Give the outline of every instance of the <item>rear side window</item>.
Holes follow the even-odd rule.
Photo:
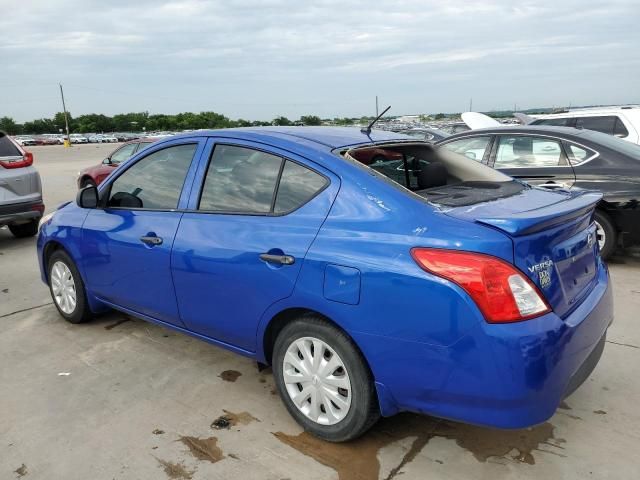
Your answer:
[[[324,177],[313,171],[305,167],[290,161],[286,161],[279,185],[274,209],[274,213],[285,213],[296,209],[305,204],[327,185],[327,181]]]
[[[22,155],[10,139],[6,136],[0,134],[0,157],[7,157],[20,156]]]
[[[264,214],[270,212],[276,185],[282,162],[280,157],[248,148],[224,145],[217,145],[214,150],[209,166],[204,184],[199,206],[200,210],[219,212],[253,213]]]
[[[541,137],[531,137],[522,135],[512,136],[503,135],[499,137],[499,143],[494,168],[510,168],[543,167],[558,166],[567,164],[560,142],[553,139]]]
[[[617,116],[612,115],[610,116],[576,117],[576,128],[598,131],[610,135],[620,134],[623,136],[627,136],[628,132]]]
[[[565,143],[567,153],[569,157],[569,162],[574,166],[578,165],[584,162],[595,155],[596,152],[574,144],[569,143]]]
[[[477,137],[473,137],[465,138],[449,142],[443,145],[443,148],[467,157],[474,160],[481,162],[484,157],[491,140],[491,136],[481,136]]]
[[[171,210],[177,208],[184,181],[196,149],[197,144],[188,144],[169,147],[155,152],[138,161],[130,167],[111,184],[108,207],[153,209],[162,210]]]
[[[199,209],[205,211],[227,213],[266,214],[272,213],[281,214],[295,210],[310,200],[325,187],[328,181],[325,177],[304,166],[271,154],[244,147],[225,145],[217,145],[214,150],[205,179],[200,200]]]

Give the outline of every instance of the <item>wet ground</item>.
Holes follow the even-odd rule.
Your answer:
[[[602,361],[590,379],[562,404],[550,421],[530,429],[511,431],[491,430],[407,413],[380,421],[367,436],[348,444],[334,446],[303,433],[278,399],[270,370],[259,371],[253,362],[191,338],[114,312],[85,325],[69,325],[57,314],[37,276],[32,240],[14,241],[5,230],[0,230],[0,479],[193,479],[403,479],[622,479],[637,478],[640,467],[640,329],[640,262],[633,253],[619,256],[611,264],[616,304],[616,321],[611,328]],[[55,146],[33,150],[43,176],[50,206],[63,200],[57,192],[73,186],[73,175],[80,167],[102,158],[110,146],[82,146],[67,152]]]

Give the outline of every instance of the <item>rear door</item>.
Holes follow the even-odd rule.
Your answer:
[[[104,207],[90,210],[83,226],[82,251],[82,261],[89,289],[102,300],[166,322],[181,326],[170,269],[171,248],[182,214],[179,209],[187,205],[188,189],[183,189],[184,184],[190,185],[197,164],[192,160],[198,158],[206,140],[197,139],[182,139],[150,149],[148,154],[123,167],[122,171],[118,170],[117,176],[101,189]]]
[[[490,166],[508,175],[536,186],[554,189],[570,189],[575,182],[575,173],[570,163],[561,140],[550,137],[521,134],[501,134],[496,136],[490,159]]]
[[[264,311],[275,302],[291,295],[307,251],[328,213],[339,187],[338,178],[326,169],[293,154],[260,144],[238,141],[212,140],[201,162],[188,211],[183,215],[176,237],[172,254],[172,271],[182,320],[190,330],[249,351],[255,351],[257,326]]]

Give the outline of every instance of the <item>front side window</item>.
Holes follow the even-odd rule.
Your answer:
[[[546,167],[563,165],[567,164],[560,142],[556,140],[542,137],[533,137],[521,135],[510,136],[504,135],[499,137],[499,143],[494,168],[507,168]]]
[[[470,137],[452,141],[443,145],[444,148],[458,154],[463,155],[471,159],[481,162],[484,157],[491,140],[491,136],[481,136],[477,137]]]
[[[129,168],[112,183],[108,203],[108,207],[127,208],[136,208],[169,210],[177,208],[185,178],[197,147],[196,143],[169,147],[155,152],[138,161]]]
[[[118,164],[126,160],[132,156],[137,146],[135,143],[125,145],[111,155],[110,159],[113,164]]]

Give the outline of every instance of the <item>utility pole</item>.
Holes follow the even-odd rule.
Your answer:
[[[376,117],[378,117],[378,97],[376,94]]]
[[[69,130],[68,117],[65,103],[63,89],[61,82],[59,85],[60,89],[64,115],[65,121],[66,135],[66,139],[64,143],[65,147],[71,146],[70,145],[70,134]]]
[[[470,113],[471,112],[473,111],[473,100],[474,99],[470,98],[469,109]]]

